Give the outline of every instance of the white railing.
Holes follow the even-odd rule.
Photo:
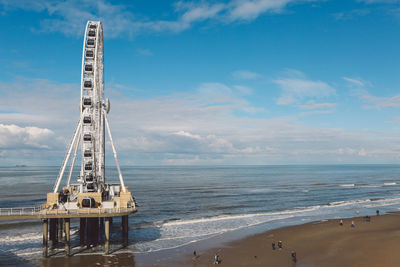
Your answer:
[[[0,216],[33,216],[38,215],[36,216],[43,215],[60,215],[64,214],[71,215],[96,214],[116,214],[121,213],[132,212],[136,210],[136,207],[126,208],[91,208],[69,209],[43,209],[43,206],[36,206],[34,207],[28,207],[6,208],[0,208]]]
[[[22,216],[39,215],[40,211],[44,208],[41,206],[37,206],[33,207],[25,207],[7,208],[0,208],[0,216]]]
[[[121,213],[132,212],[136,210],[137,209],[133,207],[131,208],[106,208],[108,209],[102,208],[90,208],[70,209],[54,209],[44,210],[40,213],[42,214],[51,215],[60,215],[64,214],[71,215],[95,214],[112,214]]]

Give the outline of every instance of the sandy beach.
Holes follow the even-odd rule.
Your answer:
[[[208,248],[196,250],[196,255],[186,249],[186,254],[181,256],[177,255],[170,255],[169,260],[152,260],[158,264],[149,264],[137,259],[130,253],[118,253],[107,256],[99,255],[76,255],[70,258],[60,257],[49,258],[42,261],[42,266],[154,266],[191,266],[195,267],[204,266],[214,266],[214,255],[219,256],[221,266],[324,266],[328,267],[339,266],[366,267],[371,266],[400,266],[400,260],[397,256],[400,246],[400,214],[393,213],[377,216],[371,216],[369,221],[364,217],[359,217],[343,219],[343,225],[340,224],[340,219],[313,222],[305,224],[280,228],[251,236],[241,240],[217,247],[212,248],[212,243]],[[296,263],[292,260],[292,252],[296,253]],[[282,241],[282,249],[278,247],[278,241]],[[274,241],[276,249],[271,249]],[[191,244],[191,248],[196,248],[196,244]]]
[[[255,235],[239,241],[234,242],[223,248],[215,248],[203,251],[196,251],[197,257],[192,254],[186,255],[185,259],[167,263],[158,266],[214,266],[214,257],[216,253],[220,257],[220,266],[333,266],[400,266],[400,260],[397,255],[400,248],[400,216],[393,214],[388,215],[372,216],[369,222],[362,217],[343,219],[343,225],[339,225],[339,220],[334,220],[315,222],[268,231],[264,233]],[[296,251],[297,263],[293,263],[291,255],[292,251]],[[278,249],[278,241],[282,241],[282,249]],[[276,242],[276,249],[272,250],[272,242]],[[350,227],[353,220],[356,227]]]

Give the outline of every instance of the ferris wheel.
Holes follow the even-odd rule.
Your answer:
[[[119,176],[121,190],[126,193],[126,190],[120,168],[108,121],[107,114],[110,110],[110,102],[104,98],[104,56],[103,27],[101,21],[87,21],[83,43],[81,81],[80,117],[72,139],[55,185],[53,189],[54,193],[58,191],[62,178],[71,154],[73,155],[67,182],[67,186],[72,186],[71,182],[71,178],[79,147],[81,151],[81,169],[77,181],[77,193],[98,192],[104,192],[112,188],[105,181],[105,128],[107,128],[108,135],[110,140]]]

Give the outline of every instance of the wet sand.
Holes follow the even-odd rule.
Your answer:
[[[370,266],[400,266],[400,215],[392,215],[371,216],[370,223],[362,217],[343,219],[343,226],[339,225],[339,220],[334,220],[315,222],[268,231],[264,233],[251,236],[242,240],[231,243],[226,247],[211,249],[203,251],[196,251],[197,257],[192,254],[186,256],[181,260],[167,262],[158,266],[214,266],[214,255],[218,254],[221,260],[220,265],[233,267],[238,266],[324,266],[328,267],[339,266],[365,267]],[[292,262],[291,251],[297,252],[297,263]],[[282,240],[283,248],[278,250],[278,240]],[[276,250],[272,250],[272,241],[276,243]],[[355,227],[351,227],[351,221],[355,222]]]
[[[42,266],[47,267],[53,266],[54,267],[64,267],[83,266],[87,267],[104,266],[129,266],[135,267],[134,255],[130,253],[117,253],[119,254],[103,255],[75,255],[71,257],[57,256],[59,257],[52,257],[42,260]]]

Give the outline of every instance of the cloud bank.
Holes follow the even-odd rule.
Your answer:
[[[121,163],[130,165],[187,164],[239,164],[348,163],[382,163],[393,162],[400,157],[400,137],[396,133],[389,131],[351,130],[308,125],[299,120],[299,115],[281,117],[272,115],[265,111],[263,106],[256,106],[248,100],[255,92],[232,85],[216,82],[205,82],[186,92],[142,98],[115,93],[122,85],[107,84],[106,95],[111,96],[112,107],[109,117],[111,127]],[[1,164],[12,164],[16,162],[30,165],[35,164],[60,165],[78,119],[79,85],[65,84],[43,79],[30,79],[19,77],[16,81],[0,84],[0,92],[3,96],[0,100],[0,150]],[[329,99],[335,95],[336,90],[326,82],[311,80],[303,75],[296,75],[273,80],[280,91],[279,106],[292,106],[300,111],[331,110],[337,105],[333,102],[315,101],[319,99]],[[398,97],[380,98],[364,95],[364,100],[387,107],[398,104]],[[345,82],[353,89],[369,83],[355,78],[345,78]],[[111,156],[106,163],[113,164]]]

